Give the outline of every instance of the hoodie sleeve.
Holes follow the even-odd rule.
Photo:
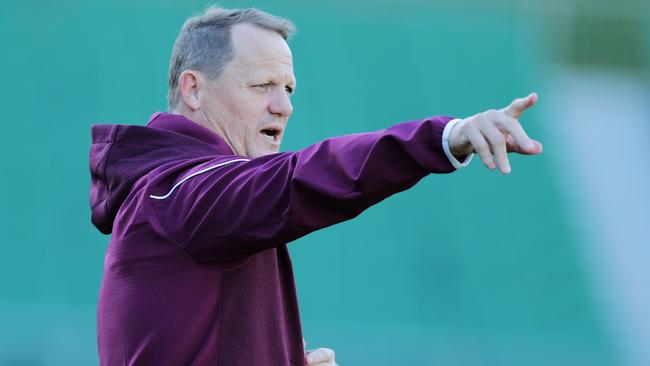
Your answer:
[[[380,131],[331,138],[296,152],[279,153],[252,159],[233,156],[219,157],[194,168],[175,179],[155,178],[149,188],[148,197],[152,202],[157,219],[167,235],[198,262],[219,262],[236,260],[296,239],[316,230],[353,218],[369,207],[396,193],[409,188],[429,173],[448,173],[454,170],[442,149],[441,139],[444,127],[450,118],[436,117],[427,119],[402,123]]]

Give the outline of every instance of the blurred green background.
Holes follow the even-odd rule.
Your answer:
[[[650,58],[649,2],[548,2],[543,5],[520,1],[275,1],[221,1],[221,7],[255,6],[295,21],[299,31],[291,41],[299,88],[294,97],[294,113],[283,150],[295,150],[330,136],[383,128],[396,122],[434,115],[468,116],[490,108],[499,108],[531,91],[540,91],[539,105],[521,119],[529,134],[545,143],[546,154],[533,158],[512,157],[513,173],[507,177],[485,169],[478,158],[468,167],[450,175],[428,177],[412,189],[382,202],[352,221],[309,235],[291,245],[307,346],[334,348],[340,365],[605,365],[634,364],[619,345],[584,255],[584,236],[567,208],[566,181],[552,158],[562,147],[544,123],[544,89],[554,64],[570,68],[625,69],[647,85]],[[0,59],[1,100],[4,131],[0,146],[2,206],[0,213],[0,365],[88,365],[97,363],[95,310],[107,239],[90,224],[88,155],[91,123],[144,124],[153,112],[166,109],[166,72],[173,42],[185,18],[203,10],[211,2],[170,0],[154,1],[11,0],[0,3],[0,30],[4,50]]]

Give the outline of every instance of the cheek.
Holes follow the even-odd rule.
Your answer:
[[[238,114],[237,118],[242,126],[247,130],[258,132],[267,122],[267,109],[264,98],[259,96],[254,96],[241,101],[237,110]]]
[[[214,101],[209,107],[212,114],[218,116],[220,121],[224,124],[228,126],[231,131],[241,131],[245,129],[244,127],[245,121],[251,120],[250,109],[251,111],[250,103],[247,99],[235,94],[223,93],[221,95],[217,95]]]
[[[244,121],[249,124],[254,120],[259,120],[260,114],[263,110],[262,104],[263,104],[262,98],[254,93],[244,91],[244,92],[229,95],[227,99],[224,100],[227,104],[228,109],[232,112],[232,115],[240,121]]]

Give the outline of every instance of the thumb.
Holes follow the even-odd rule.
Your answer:
[[[533,144],[533,147],[527,149],[522,147],[517,144],[511,134],[506,137],[506,146],[508,153],[512,152],[521,154],[526,155],[537,155],[542,153],[543,147],[542,143],[536,140],[531,140]]]
[[[523,98],[518,98],[512,101],[510,105],[505,108],[505,113],[513,118],[518,119],[525,110],[531,107],[537,102],[538,95],[534,92]]]

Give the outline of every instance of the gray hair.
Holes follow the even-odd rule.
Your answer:
[[[168,104],[170,112],[175,108],[180,98],[179,85],[179,77],[184,70],[194,70],[202,73],[211,80],[215,80],[223,70],[226,64],[232,60],[234,53],[231,37],[231,29],[234,24],[247,23],[278,33],[286,40],[296,31],[295,25],[290,21],[270,14],[255,8],[241,9],[225,9],[211,6],[203,14],[189,18],[184,24],[174,45],[170,62],[168,81]]]

